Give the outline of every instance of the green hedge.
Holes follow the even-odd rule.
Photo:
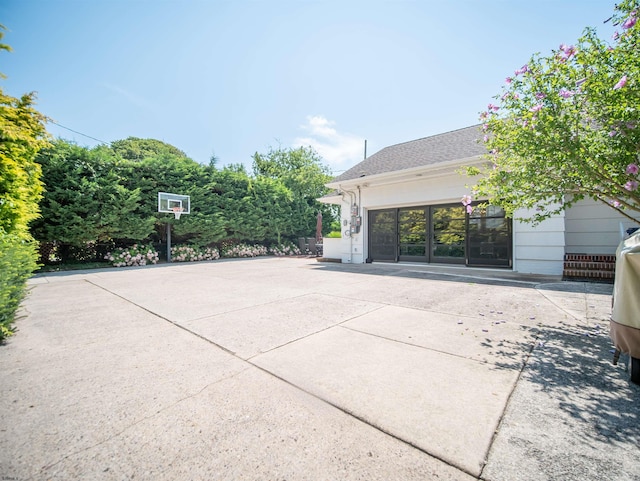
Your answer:
[[[26,292],[26,281],[37,267],[37,249],[34,241],[26,241],[15,235],[0,233],[0,271],[2,275],[0,279],[0,342],[12,333],[12,324],[15,318],[15,314]]]

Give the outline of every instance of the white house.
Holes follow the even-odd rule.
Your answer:
[[[387,147],[368,157],[327,184],[334,192],[320,199],[323,203],[338,204],[341,209],[342,236],[337,247],[325,245],[325,256],[338,258],[345,263],[384,262],[414,262],[463,265],[470,267],[489,267],[509,269],[515,272],[557,275],[567,274],[567,267],[594,267],[585,264],[598,260],[613,263],[616,248],[621,239],[621,228],[630,227],[628,220],[606,205],[592,201],[582,201],[561,214],[535,226],[506,218],[501,208],[491,207],[483,212],[476,208],[471,215],[466,213],[460,199],[470,191],[467,185],[474,182],[459,171],[462,167],[481,164],[486,151],[479,139],[481,135],[478,125]]]

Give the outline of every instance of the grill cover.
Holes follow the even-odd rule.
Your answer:
[[[616,348],[635,358],[640,358],[640,230],[621,242],[616,252],[616,264],[612,321],[610,325],[610,336]]]

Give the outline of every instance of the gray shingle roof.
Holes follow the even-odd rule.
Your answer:
[[[482,142],[477,141],[483,137],[479,124],[453,131],[398,144],[384,148],[333,179],[331,183],[350,180],[366,176],[398,171],[482,155],[487,152]]]

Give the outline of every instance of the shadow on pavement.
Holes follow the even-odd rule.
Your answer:
[[[421,265],[389,263],[385,264],[352,264],[330,263],[319,263],[312,269],[318,269],[336,272],[347,272],[356,274],[411,278],[462,283],[470,283],[495,286],[516,287],[530,289],[539,288],[564,292],[584,292],[609,295],[612,291],[612,284],[590,282],[562,281],[560,276],[552,276],[529,274],[523,274],[504,269],[487,269],[427,264]]]

